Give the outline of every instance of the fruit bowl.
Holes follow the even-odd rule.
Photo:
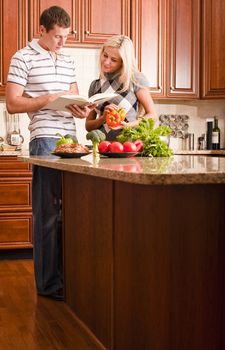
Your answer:
[[[140,153],[138,152],[99,152],[100,155],[105,156],[111,158],[127,158],[136,156]]]

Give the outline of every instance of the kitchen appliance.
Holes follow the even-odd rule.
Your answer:
[[[194,150],[194,134],[193,133],[189,133],[188,136],[188,142],[189,150]]]
[[[5,110],[6,116],[6,124],[7,134],[6,139],[8,144],[13,146],[17,146],[17,149],[20,149],[24,141],[24,137],[21,135],[20,131],[19,118],[19,114],[10,114],[6,111]]]

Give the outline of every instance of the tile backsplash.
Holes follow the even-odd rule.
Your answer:
[[[225,100],[208,100],[186,101],[180,101],[166,100],[168,101],[155,100],[155,105],[158,115],[165,114],[184,114],[189,116],[189,132],[195,134],[195,145],[197,145],[197,139],[201,134],[206,133],[206,119],[217,115],[219,122],[219,126],[221,130],[221,148],[225,148]],[[98,77],[98,60],[99,50],[95,49],[83,49],[78,48],[76,49],[64,49],[75,57],[77,78],[80,94],[87,95],[90,82]],[[21,133],[24,137],[25,140],[23,146],[24,149],[28,149],[29,139],[29,133],[28,129],[29,121],[27,114],[20,114],[20,125]],[[5,108],[4,98],[0,103],[0,134],[4,139],[6,136],[6,124],[4,112]],[[86,133],[84,125],[84,120],[76,119],[78,138],[79,142],[85,144],[87,139],[85,137]]]
[[[155,103],[158,115],[165,114],[173,114],[178,115],[180,114],[189,116],[189,128],[188,132],[193,133],[195,138],[194,143],[197,148],[197,140],[199,136],[206,133],[207,119],[212,118],[217,115],[218,119],[218,124],[220,128],[221,132],[221,148],[225,148],[225,100],[207,100],[185,101],[173,101],[155,101]]]

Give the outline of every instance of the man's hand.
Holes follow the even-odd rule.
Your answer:
[[[74,117],[81,119],[82,119],[86,118],[93,109],[96,108],[96,104],[92,104],[87,106],[83,106],[83,107],[72,104],[74,105],[69,105],[67,106],[68,110],[72,113]]]

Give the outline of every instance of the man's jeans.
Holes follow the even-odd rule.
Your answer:
[[[32,195],[33,225],[34,264],[35,275],[37,291],[39,294],[46,295],[52,294],[63,286],[62,269],[62,236],[61,213],[61,172],[57,170],[34,165],[33,168]],[[30,150],[30,155],[51,155],[51,153],[55,147],[55,139],[51,138],[40,138],[31,141],[29,146]]]

